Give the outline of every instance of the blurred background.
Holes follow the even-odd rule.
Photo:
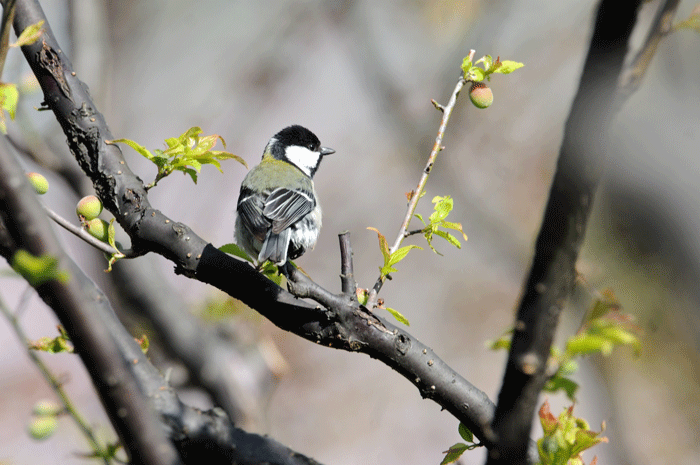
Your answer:
[[[356,278],[361,287],[372,287],[382,260],[373,226],[393,241],[405,212],[406,193],[416,186],[442,117],[430,103],[431,97],[444,104],[457,81],[462,60],[471,50],[525,63],[516,73],[491,79],[495,102],[487,111],[473,107],[464,93],[458,102],[418,212],[428,216],[434,195],[452,195],[456,204],[450,220],[462,223],[469,240],[458,250],[436,239],[440,257],[429,250],[412,251],[380,295],[412,322],[409,331],[494,400],[498,396],[506,353],[487,350],[484,344],[510,327],[530,261],[567,117],[587,48],[597,2],[591,1],[446,1],[434,2],[372,0],[236,2],[48,0],[41,2],[57,37],[106,118],[115,137],[132,139],[153,150],[193,125],[224,137],[228,150],[256,165],[269,137],[294,122],[308,127],[337,152],[325,160],[314,181],[324,208],[324,227],[316,248],[297,262],[324,288],[340,291],[338,232],[351,231]],[[700,34],[680,30],[663,39],[642,85],[617,116],[607,148],[609,164],[578,267],[590,292],[611,288],[644,332],[642,354],[638,359],[625,347],[609,356],[588,358],[575,378],[582,385],[575,411],[596,429],[605,420],[610,441],[584,454],[587,463],[596,454],[601,464],[697,463],[700,456],[699,422],[700,272],[700,158]],[[204,324],[230,336],[266,370],[251,369],[237,359],[224,365],[250,383],[240,424],[327,464],[440,463],[443,451],[459,440],[456,420],[386,366],[366,356],[326,349],[284,332],[205,285],[172,273],[173,264],[153,254],[118,266],[147,268],[165,280],[159,289],[193,315],[205,315]],[[78,455],[88,447],[67,418],[56,435],[39,443],[25,433],[35,402],[54,397],[6,322],[0,321],[0,440],[0,463],[85,463]],[[151,204],[217,246],[231,242],[238,190],[246,168],[230,160],[223,163],[224,175],[205,165],[196,185],[176,172],[150,191]],[[65,138],[51,112],[37,112],[43,96],[38,91],[25,96],[10,135],[33,149],[65,160]],[[77,356],[43,355],[87,418],[106,439],[114,435]],[[147,331],[155,342],[150,357],[183,384],[182,398],[191,405],[210,409],[211,397],[190,386],[185,372],[138,316],[129,320],[135,336]],[[27,169],[46,174],[53,188],[42,200],[66,218],[73,218],[77,197],[66,180],[24,158]],[[115,292],[104,260],[65,231],[57,231],[68,249],[102,287]],[[30,338],[55,335],[56,319],[35,295],[20,318]],[[28,68],[19,52],[11,51],[3,81],[27,81]],[[1,297],[14,309],[22,298],[24,284],[13,278],[1,278]],[[128,165],[147,183],[155,177],[154,166],[126,147]],[[560,340],[576,331],[583,309],[571,304],[559,330]],[[659,2],[645,2],[634,41],[641,44]],[[483,450],[464,454],[462,464],[483,464]],[[675,20],[686,19],[696,2],[683,0]],[[567,404],[562,396],[549,396],[555,413]],[[213,311],[206,303],[233,308],[232,312]]]

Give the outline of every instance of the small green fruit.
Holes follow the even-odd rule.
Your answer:
[[[28,429],[29,434],[35,439],[40,440],[48,438],[56,429],[58,425],[58,422],[55,416],[41,416],[36,418],[29,424]]]
[[[94,237],[101,241],[106,242],[108,241],[108,233],[109,223],[99,218],[96,218],[86,222],[86,228],[89,233]]]
[[[47,400],[41,400],[36,403],[33,408],[33,414],[39,416],[54,416],[58,414],[63,410],[62,406],[57,403],[53,401]]]
[[[79,217],[82,217],[86,220],[92,220],[98,217],[102,211],[103,207],[102,203],[97,197],[93,195],[88,196],[84,197],[77,203],[76,212]]]
[[[47,179],[42,175],[38,173],[34,172],[26,173],[26,175],[37,193],[41,195],[45,194],[49,188],[49,184]]]
[[[475,106],[482,109],[489,107],[493,101],[493,94],[491,90],[487,85],[482,82],[473,82],[470,89],[469,93],[470,99]]]

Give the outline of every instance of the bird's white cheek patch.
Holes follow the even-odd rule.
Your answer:
[[[286,155],[290,162],[291,162],[303,171],[307,176],[311,177],[311,173],[317,166],[321,156],[319,152],[314,152],[305,147],[299,146],[289,146],[286,150]]]

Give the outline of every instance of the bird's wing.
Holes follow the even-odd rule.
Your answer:
[[[282,231],[298,221],[314,209],[316,205],[316,203],[313,193],[303,190],[292,190],[285,188],[277,188],[268,196],[264,203],[264,207],[262,211],[263,216],[272,222],[272,232],[277,235]]]
[[[265,206],[265,198],[261,195],[245,188],[241,189],[237,207],[237,211],[247,229],[260,241],[264,241],[267,232],[273,223],[263,215],[263,210]]]

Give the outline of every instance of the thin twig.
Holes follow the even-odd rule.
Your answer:
[[[40,371],[47,382],[56,394],[66,410],[88,441],[96,456],[101,458],[105,464],[109,464],[106,451],[99,443],[87,421],[78,412],[63,387],[61,383],[53,374],[48,367],[41,359],[34,350],[28,349],[30,340],[26,335],[17,318],[0,298],[0,310],[11,324],[16,334],[24,348],[27,349],[27,354]]]
[[[405,217],[400,227],[395,241],[393,245],[390,249],[390,253],[394,253],[400,246],[406,236],[405,233],[414,214],[418,202],[424,189],[433,166],[438,154],[444,149],[442,142],[446,128],[457,100],[459,94],[466,82],[463,77],[460,77],[452,93],[447,105],[443,106],[432,100],[433,104],[438,110],[442,111],[443,115],[434,145],[417,186],[414,190],[408,205]],[[368,308],[373,308],[376,303],[378,294],[386,277],[380,276],[371,291],[368,300]],[[476,51],[472,49],[469,54],[470,60],[472,60]]]
[[[405,232],[404,235],[405,238],[409,237],[413,235],[424,233],[426,230],[426,228],[421,228],[423,229],[417,229]]]
[[[89,234],[84,228],[79,227],[62,217],[57,213],[45,205],[42,205],[44,210],[51,219],[57,224],[86,242],[90,245],[107,254],[121,254],[127,257],[131,252],[130,250],[120,251],[114,248],[107,243],[103,242]]]
[[[644,44],[631,62],[622,73],[618,87],[618,91],[614,107],[617,112],[633,93],[638,89],[655,54],[661,39],[665,37],[672,29],[672,21],[681,0],[666,0],[664,4],[659,7]]]

